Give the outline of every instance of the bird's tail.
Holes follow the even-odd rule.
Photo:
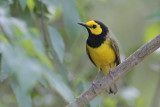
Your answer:
[[[118,87],[116,83],[114,83],[111,87],[106,90],[105,91],[109,94],[116,94],[118,91]]]

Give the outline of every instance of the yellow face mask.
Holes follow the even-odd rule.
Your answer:
[[[91,32],[92,34],[96,35],[100,35],[102,33],[102,29],[100,25],[94,21],[88,21],[90,22],[86,22],[86,25],[89,27],[87,27]]]

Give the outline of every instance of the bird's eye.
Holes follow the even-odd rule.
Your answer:
[[[97,26],[95,25],[93,25],[94,30]]]

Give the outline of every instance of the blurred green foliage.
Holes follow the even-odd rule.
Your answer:
[[[122,59],[125,59],[143,44],[153,38],[160,33],[160,7],[159,9],[160,2],[158,1],[153,2],[148,0],[132,0],[128,1],[124,0],[117,1],[113,0],[0,0],[0,81],[0,107],[54,107],[62,107],[66,105],[76,97],[91,86],[91,81],[96,73],[96,69],[89,60],[85,52],[85,43],[87,35],[87,31],[79,26],[77,22],[92,20],[96,19],[101,21],[108,25],[118,40]],[[86,107],[149,107],[153,105],[157,102],[153,100],[157,92],[156,90],[160,73],[160,65],[159,51],[157,51],[147,58],[135,68],[127,75],[118,82],[119,86],[119,93],[114,96],[103,93],[90,102]],[[44,18],[42,18],[42,10],[44,13]],[[46,36],[47,40],[43,40]]]

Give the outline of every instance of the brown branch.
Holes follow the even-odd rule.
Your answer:
[[[93,90],[91,89],[93,88],[90,88],[86,91],[83,93],[72,102],[65,107],[84,107],[86,105],[98,95],[102,92],[108,88],[118,80],[130,70],[139,63],[147,56],[160,47],[160,34],[153,39],[141,47],[135,52],[131,55],[122,63],[116,67],[113,71],[114,73],[113,72],[114,79],[113,79],[108,75],[107,75],[99,80],[97,81],[96,86],[96,93],[98,94],[94,94]]]
[[[45,49],[47,56],[53,65],[54,67],[55,65],[55,67],[60,74],[62,75],[65,82],[66,83],[68,83],[67,72],[66,73],[67,70],[63,64],[64,63],[59,62],[61,61],[59,60],[57,55],[52,45],[51,46],[51,41],[48,35],[47,34],[45,27],[45,23],[44,20],[45,22],[44,9],[43,3],[41,0],[41,17],[42,31],[43,32],[42,37],[44,42],[45,48]]]
[[[1,25],[0,26],[0,31],[2,31],[3,35],[7,40],[9,43],[13,44],[12,38],[11,40],[6,33]]]
[[[47,47],[46,51],[48,51],[49,45],[48,37],[47,36],[45,28],[44,17],[44,7],[42,1],[41,3],[41,15],[42,13],[41,18],[42,29],[43,33],[42,31],[43,35],[43,38],[46,49]]]
[[[0,72],[1,74],[1,70],[2,68],[1,66],[2,62],[1,64],[2,54],[0,52]]]

